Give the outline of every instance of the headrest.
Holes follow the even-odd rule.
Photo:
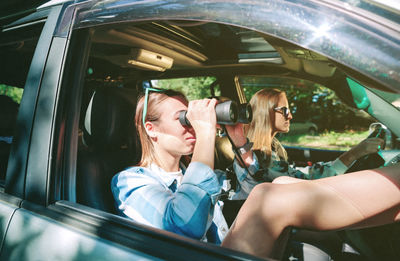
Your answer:
[[[84,142],[91,147],[112,149],[113,148],[120,148],[130,142],[136,137],[134,121],[136,98],[135,91],[127,90],[121,91],[123,90],[112,88],[104,88],[95,91],[91,98],[86,111],[84,126]]]
[[[232,164],[235,156],[232,150],[232,146],[227,136],[221,137],[216,136],[215,147],[215,168],[224,170]]]

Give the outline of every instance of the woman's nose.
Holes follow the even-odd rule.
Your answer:
[[[189,132],[190,133],[194,134],[195,132],[192,126],[184,126],[185,131]]]
[[[291,120],[293,117],[292,113],[290,111],[289,114],[287,118],[289,119],[287,120]]]

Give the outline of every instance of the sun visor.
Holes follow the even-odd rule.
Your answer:
[[[127,60],[128,65],[129,65],[146,69],[160,71],[164,71],[171,68],[173,63],[173,59],[164,55],[142,49],[133,49],[131,52],[131,58]]]

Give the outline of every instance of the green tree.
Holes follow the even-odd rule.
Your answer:
[[[215,77],[189,77],[187,78],[179,78],[173,79],[157,80],[152,83],[157,87],[165,89],[173,89],[184,93],[189,100],[199,99],[212,96],[209,87],[216,79]]]
[[[21,98],[22,100],[23,89],[15,87],[2,84],[0,84],[0,95],[4,95],[8,96],[13,99],[13,100],[19,104],[20,104]]]

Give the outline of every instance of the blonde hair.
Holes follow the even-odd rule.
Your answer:
[[[148,167],[151,163],[155,163],[160,166],[160,163],[156,155],[154,147],[151,139],[147,133],[142,119],[143,115],[144,103],[145,96],[144,95],[138,100],[136,108],[135,121],[136,127],[140,142],[142,155],[138,166]],[[150,92],[148,96],[147,111],[145,121],[155,122],[159,120],[161,113],[157,105],[158,105],[169,97],[179,97],[183,99],[188,102],[184,94],[177,91],[171,90],[166,90],[161,92]]]
[[[280,97],[286,96],[285,92],[277,89],[262,89],[255,93],[249,102],[252,108],[253,114],[253,118],[250,124],[246,126],[245,131],[249,140],[253,142],[253,149],[258,150],[266,154],[268,160],[270,160],[272,147],[273,145],[279,157],[287,161],[287,153],[283,147],[277,139],[272,137],[272,125],[275,121],[275,115],[274,108],[277,107]]]

